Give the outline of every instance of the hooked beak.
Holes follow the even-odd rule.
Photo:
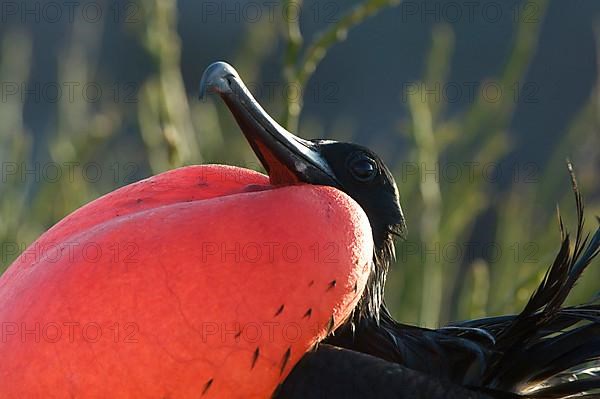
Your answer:
[[[202,77],[200,85],[200,99],[208,93],[216,93],[220,95],[232,113],[246,138],[269,175],[271,183],[275,185],[288,185],[302,182],[312,184],[339,187],[338,181],[327,162],[320,153],[316,144],[293,135],[272,119],[254,98],[233,67],[225,62],[215,62],[206,69]]]

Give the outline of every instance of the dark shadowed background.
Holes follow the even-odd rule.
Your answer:
[[[554,207],[558,202],[568,227],[574,225],[574,205],[564,159],[572,159],[588,206],[586,213],[590,230],[600,209],[600,146],[597,79],[600,2],[592,0],[478,1],[231,1],[154,0],[136,1],[1,1],[0,6],[0,243],[1,265],[3,269],[44,231],[78,207],[115,188],[183,164],[223,163],[261,169],[224,105],[214,100],[196,100],[200,74],[211,61],[226,60],[234,65],[260,101],[274,117],[305,138],[327,138],[359,142],[379,152],[394,171],[401,192],[409,229],[408,241],[397,244],[398,260],[388,281],[387,300],[399,320],[432,326],[451,320],[520,310],[558,249],[559,236]],[[600,269],[594,265],[573,295],[572,302],[586,300],[597,292]]]

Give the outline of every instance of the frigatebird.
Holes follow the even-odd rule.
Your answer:
[[[224,98],[270,175],[224,165],[187,166],[153,176],[104,195],[68,215],[31,244],[0,277],[0,397],[224,398],[307,397],[347,398],[360,397],[428,398],[445,397],[561,397],[598,390],[598,378],[592,362],[598,359],[598,303],[562,308],[563,299],[598,250],[599,232],[587,240],[583,238],[583,199],[576,193],[579,221],[573,249],[565,232],[559,255],[522,314],[460,323],[432,331],[395,322],[382,301],[385,275],[394,254],[393,237],[405,235],[405,223],[394,179],[378,156],[364,147],[329,141],[300,139],[278,126],[253,99],[232,67],[218,63],[207,70],[203,83],[204,91],[216,91]],[[334,260],[315,250],[315,244],[336,243]],[[292,253],[281,251],[281,244],[291,244]]]
[[[370,273],[366,288],[351,317],[313,350],[308,352],[279,387],[274,396],[278,398],[474,398],[564,398],[576,396],[600,397],[600,304],[596,301],[577,306],[563,307],[564,301],[583,271],[600,250],[600,228],[590,237],[583,234],[583,201],[571,172],[578,219],[575,239],[568,234],[560,221],[562,241],[557,255],[541,283],[520,314],[465,321],[437,329],[429,329],[403,324],[393,319],[385,304],[383,293],[387,271],[394,258],[394,238],[405,236],[406,227],[398,190],[391,172],[373,151],[358,145],[327,140],[304,140],[287,131],[270,117],[252,96],[233,67],[222,61],[207,67],[201,81],[201,96],[208,92],[218,93],[229,108],[274,185],[312,184],[330,186],[342,191],[355,200],[368,216],[374,243]]]

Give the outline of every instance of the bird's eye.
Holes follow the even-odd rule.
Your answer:
[[[349,167],[350,171],[354,177],[358,180],[363,182],[367,182],[373,180],[377,176],[378,170],[377,163],[373,159],[363,154],[351,157],[349,161]]]

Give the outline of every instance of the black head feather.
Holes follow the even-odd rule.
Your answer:
[[[360,317],[371,317],[378,321],[380,309],[383,303],[384,288],[389,265],[395,258],[395,252],[394,241],[395,237],[405,238],[406,232],[406,225],[400,202],[399,192],[391,172],[377,154],[367,148],[354,144],[322,140],[312,140],[316,150],[327,163],[331,169],[336,181],[335,187],[343,191],[355,200],[365,212],[370,222],[374,244],[374,251],[371,272],[362,298],[354,315]]]

